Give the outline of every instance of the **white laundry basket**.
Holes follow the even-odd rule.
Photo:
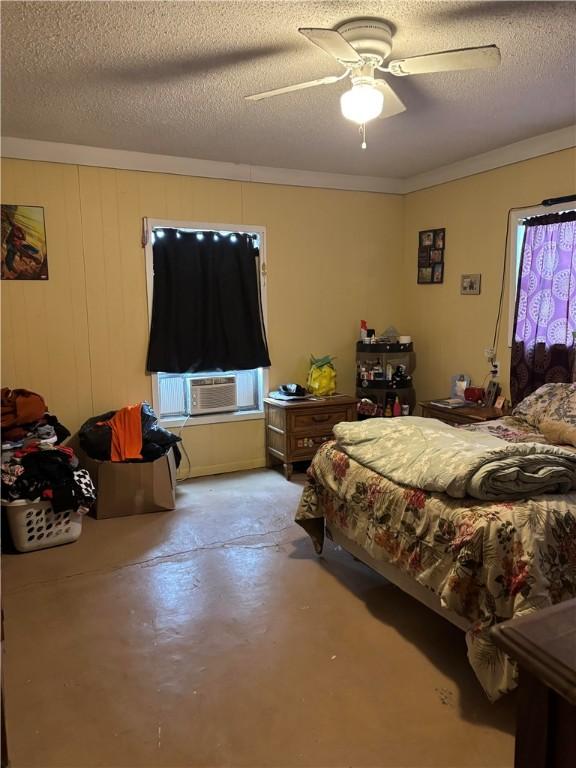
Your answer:
[[[53,511],[50,501],[40,501],[16,500],[11,502],[5,502],[1,505],[6,509],[10,531],[14,545],[19,552],[26,552],[47,548],[76,541],[80,537],[82,526],[82,514],[71,510],[59,512]]]

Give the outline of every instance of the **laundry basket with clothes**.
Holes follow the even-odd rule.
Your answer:
[[[42,396],[27,390],[15,390],[3,389],[1,393],[3,438],[2,445],[1,488],[2,506],[7,519],[14,546],[22,552],[40,549],[74,541],[80,536],[83,516],[94,503],[96,496],[94,486],[88,473],[78,467],[78,459],[71,448],[58,444],[70,434],[48,410]]]

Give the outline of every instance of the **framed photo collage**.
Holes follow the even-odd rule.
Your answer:
[[[420,284],[443,284],[444,272],[445,228],[433,229],[419,231],[418,265],[418,277],[417,282]]]

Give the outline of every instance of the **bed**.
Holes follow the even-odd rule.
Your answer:
[[[295,518],[311,538],[317,553],[321,554],[325,535],[414,597],[441,614],[465,631],[469,661],[488,697],[493,701],[516,686],[516,665],[490,641],[490,628],[495,624],[576,596],[576,491],[540,495],[521,500],[482,501],[472,497],[458,498],[396,483],[346,455],[333,440],[323,444],[313,459]],[[511,416],[487,423],[450,429],[479,430],[513,443],[547,443],[539,426],[552,420],[576,427],[576,384],[570,385],[546,385],[521,402]]]

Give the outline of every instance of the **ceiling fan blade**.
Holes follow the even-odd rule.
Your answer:
[[[251,95],[245,97],[246,100],[255,101],[291,92],[309,88],[321,85],[331,84],[339,81],[342,77],[335,75],[328,76],[316,80],[304,82],[283,87],[259,93]]]
[[[400,76],[472,69],[487,69],[497,67],[501,60],[500,51],[496,45],[459,49],[390,61],[388,65],[388,71],[395,76]]]
[[[316,28],[299,28],[299,32],[305,36],[308,40],[319,47],[338,61],[346,66],[356,66],[363,65],[364,61],[358,53],[345,39],[339,32],[330,29]]]
[[[387,118],[398,114],[406,110],[406,107],[390,85],[383,79],[375,79],[374,84],[377,89],[384,95],[384,101],[383,110],[379,117],[380,118]]]

